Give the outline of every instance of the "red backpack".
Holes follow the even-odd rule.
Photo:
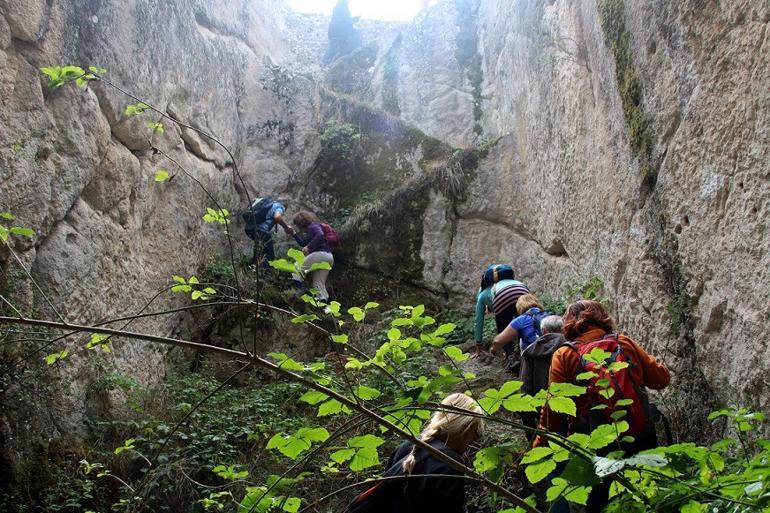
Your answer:
[[[583,343],[568,343],[580,356],[580,372],[592,372],[596,375],[587,380],[588,414],[588,423],[591,430],[598,424],[610,424],[617,420],[612,418],[614,412],[624,410],[627,414],[619,419],[627,422],[630,428],[622,434],[636,436],[647,432],[650,426],[649,405],[646,389],[635,382],[631,371],[634,366],[633,362],[622,350],[618,342],[618,334],[611,334],[600,340]],[[606,366],[602,366],[593,361],[586,360],[586,355],[597,347],[611,354],[605,361]],[[628,367],[610,372],[607,368],[615,362],[627,362]],[[614,392],[609,398],[599,392],[605,389],[612,389]],[[632,400],[631,404],[616,404],[622,400]],[[607,406],[598,411],[592,408],[602,404]],[[604,379],[608,380],[608,387],[606,382],[598,383]]]
[[[327,223],[319,223],[323,231],[324,237],[327,243],[331,248],[335,248],[339,246],[340,242],[339,236],[332,226]]]

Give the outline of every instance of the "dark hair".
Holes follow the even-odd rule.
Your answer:
[[[495,279],[496,277],[496,271],[498,267],[509,267],[509,266],[498,264],[493,264],[488,267],[482,274],[480,289],[483,290],[491,286],[499,280]],[[510,279],[516,279],[512,268]]]
[[[568,340],[573,340],[582,334],[593,328],[600,328],[606,333],[610,333],[615,330],[614,321],[604,308],[599,302],[591,300],[581,300],[568,306],[563,317],[563,333]]]
[[[308,227],[312,223],[318,221],[316,216],[312,212],[306,211],[300,211],[295,215],[293,219],[293,223],[299,228],[304,229]]]

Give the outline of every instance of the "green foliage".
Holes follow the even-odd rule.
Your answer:
[[[618,89],[629,134],[629,142],[632,150],[642,162],[642,183],[650,191],[657,181],[657,164],[652,161],[654,139],[652,130],[643,108],[643,88],[635,62],[635,58],[625,20],[624,0],[600,0],[596,3],[605,40],[615,60],[615,72]]]
[[[345,167],[352,165],[355,160],[357,152],[357,143],[361,138],[361,134],[354,125],[347,123],[339,122],[335,117],[326,122],[323,132],[320,137],[321,143],[321,151],[319,155],[319,162],[323,162],[325,165]]]
[[[151,108],[145,102],[139,102],[135,104],[131,104],[127,105],[123,113],[128,116],[139,115]]]
[[[229,211],[226,209],[217,209],[207,208],[206,213],[203,217],[204,221],[212,223],[218,223],[226,226],[231,223],[229,216]]]
[[[39,70],[50,79],[47,84],[50,89],[56,89],[70,82],[75,82],[78,87],[86,87],[89,81],[99,80],[99,76],[104,74],[108,71],[102,68],[91,66],[88,73],[81,67],[70,65],[64,66],[43,67]]]
[[[162,122],[148,122],[147,124],[146,122],[146,127],[151,130],[154,134],[163,135],[161,134],[165,133],[165,128]]]
[[[209,299],[214,295],[218,292],[212,287],[201,284],[199,280],[196,276],[192,276],[187,280],[181,276],[175,275],[171,277],[175,284],[169,289],[173,292],[189,293],[190,297],[193,301],[200,300],[204,301]]]
[[[161,183],[169,180],[170,177],[169,173],[166,169],[160,168],[156,171],[156,172],[154,176],[154,181],[157,182]]]
[[[31,238],[35,236],[35,232],[31,229],[24,227],[12,225],[9,226],[9,221],[12,221],[16,218],[8,212],[0,212],[0,241],[7,242],[12,234]]]

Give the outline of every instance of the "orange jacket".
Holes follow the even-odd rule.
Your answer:
[[[635,364],[631,369],[632,377],[636,383],[652,389],[659,390],[667,386],[670,382],[670,374],[668,368],[646,352],[634,341],[622,333],[617,340],[624,354]],[[560,347],[553,355],[549,375],[549,383],[575,383],[575,378],[580,372],[580,359],[578,353],[568,346]],[[566,415],[552,412],[544,406],[541,412],[539,428],[555,432],[562,432]],[[594,341],[603,338],[606,334],[603,330],[596,328],[588,331],[576,338],[575,344]],[[577,397],[576,402],[578,412],[585,411],[587,407],[585,397]],[[533,446],[546,445],[547,441],[539,436],[533,441]]]

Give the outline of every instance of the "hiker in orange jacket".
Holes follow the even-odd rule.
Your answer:
[[[615,332],[614,322],[601,304],[591,300],[582,300],[568,306],[563,318],[563,334],[572,345],[563,346],[553,353],[548,383],[567,383],[582,384],[577,382],[577,375],[585,370],[581,368],[580,345],[602,340]],[[628,336],[621,334],[616,336],[617,345],[626,359],[631,364],[626,370],[630,375],[631,380],[640,388],[663,389],[670,383],[670,374],[668,368],[650,355]],[[565,435],[582,431],[575,420],[588,418],[590,414],[588,399],[586,395],[576,398],[577,416],[567,425],[566,415],[553,412],[545,405],[542,409],[538,428]],[[651,418],[647,412],[648,429],[636,436],[633,442],[620,444],[627,456],[657,446],[657,440]],[[598,513],[608,501],[609,482],[605,481],[593,487],[585,509],[587,513]],[[547,445],[547,439],[538,435],[533,442],[533,447]]]

